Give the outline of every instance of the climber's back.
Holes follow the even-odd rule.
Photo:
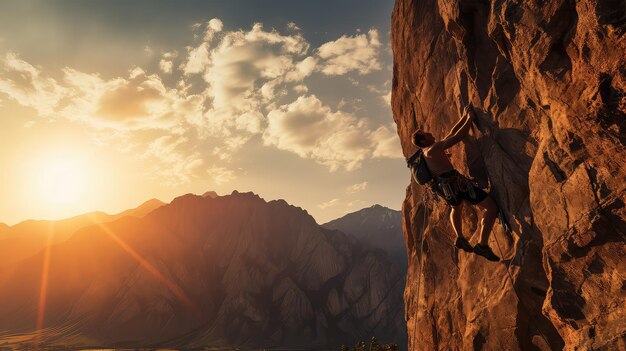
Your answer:
[[[413,134],[413,143],[422,149],[425,161],[431,174],[435,177],[453,170],[454,168],[445,151],[448,147],[453,146],[446,142],[447,138],[442,141],[436,141],[433,135],[430,133],[419,130]]]
[[[423,149],[424,154],[424,158],[429,169],[434,177],[436,177],[455,169],[449,159],[441,142],[436,142],[429,147]]]

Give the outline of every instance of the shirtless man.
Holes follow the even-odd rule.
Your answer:
[[[477,116],[469,105],[465,110],[461,118],[443,140],[437,142],[432,134],[421,130],[416,131],[412,137],[413,144],[422,149],[428,169],[436,180],[435,191],[444,198],[451,207],[450,218],[453,228],[457,236],[455,246],[467,252],[473,252],[492,261],[500,261],[488,245],[488,240],[496,218],[498,214],[498,208],[495,202],[486,192],[470,183],[458,172],[454,168],[447,156],[445,151],[458,143],[467,136],[472,123]],[[484,210],[481,222],[479,243],[473,247],[464,237],[462,231],[462,212],[464,202],[468,202]],[[444,184],[448,184],[447,190],[443,190]]]

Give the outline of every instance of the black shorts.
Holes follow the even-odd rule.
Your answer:
[[[440,194],[449,205],[453,206],[457,206],[464,200],[472,204],[472,205],[476,205],[480,203],[488,197],[488,193],[478,187],[472,186],[475,194],[475,197],[472,198],[469,192],[459,192],[449,199],[445,199],[442,194]]]
[[[480,203],[488,197],[488,193],[482,189],[473,185],[469,185],[473,188],[474,196],[473,198],[469,191],[462,191],[459,189],[455,189],[457,190],[453,196],[449,199],[446,198],[442,190],[437,186],[437,193],[451,206],[458,206],[464,200],[472,204],[472,205],[476,205]],[[462,176],[455,171],[446,172],[453,176]],[[442,174],[443,176],[448,174]]]

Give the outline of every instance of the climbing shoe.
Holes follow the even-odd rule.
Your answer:
[[[473,248],[473,252],[477,254],[478,255],[482,256],[491,261],[497,262],[501,259],[497,256],[495,254],[488,245],[484,245],[478,244]]]
[[[474,252],[474,248],[471,245],[465,238],[461,237],[457,237],[455,244],[455,246],[459,249],[461,249],[467,252]]]

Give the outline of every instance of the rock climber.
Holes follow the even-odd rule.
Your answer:
[[[412,136],[412,141],[414,145],[422,149],[425,163],[433,178],[432,185],[434,191],[443,198],[451,206],[450,219],[456,236],[455,246],[467,252],[472,252],[486,258],[491,261],[499,261],[499,259],[488,245],[488,240],[499,210],[497,205],[487,192],[478,187],[470,180],[455,170],[447,155],[446,150],[457,144],[468,135],[472,122],[476,120],[476,114],[470,104],[463,112],[462,116],[445,138],[437,142],[432,134],[421,130],[416,131]],[[479,243],[473,247],[463,235],[462,226],[462,211],[465,201],[484,210],[481,221]]]

